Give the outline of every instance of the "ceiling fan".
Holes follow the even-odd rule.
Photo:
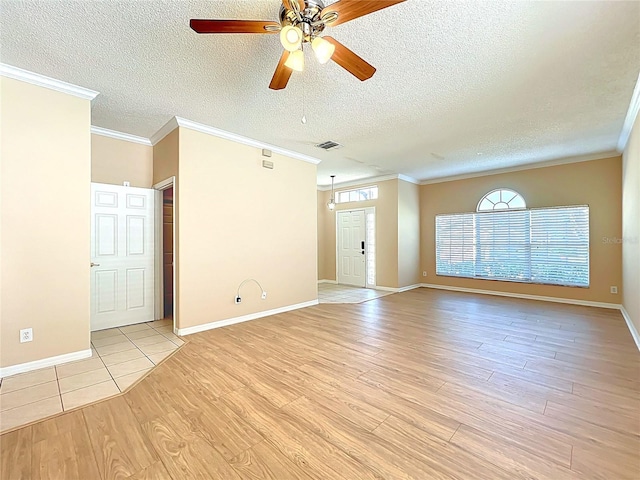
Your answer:
[[[321,0],[282,0],[279,13],[279,23],[274,21],[204,19],[190,19],[190,26],[195,32],[205,34],[233,33],[278,34],[284,50],[268,88],[275,90],[285,89],[293,70],[302,71],[304,67],[304,55],[302,47],[309,42],[319,62],[323,64],[332,60],[362,81],[372,77],[376,69],[359,56],[332,37],[320,35],[327,26],[336,26],[360,17],[405,1],[406,0],[340,0],[326,7]]]

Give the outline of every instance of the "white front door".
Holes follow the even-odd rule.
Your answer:
[[[341,211],[337,212],[337,223],[338,265],[337,280],[339,284],[345,284],[363,287],[366,285],[365,262],[365,213],[362,209],[357,211]]]
[[[91,183],[91,327],[92,331],[154,320],[154,190],[95,183]]]

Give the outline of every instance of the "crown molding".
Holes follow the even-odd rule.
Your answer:
[[[385,182],[388,180],[396,180],[401,177],[396,173],[388,175],[379,175],[376,177],[371,177],[361,178],[357,180],[351,180],[347,182],[334,183],[333,188],[335,190],[339,188],[358,187],[362,187],[366,185],[370,185],[373,183],[381,182]],[[318,185],[318,190],[325,192],[331,190],[331,185]]]
[[[625,149],[635,122],[640,111],[640,73],[636,82],[622,130],[618,141],[617,148],[618,152],[623,152]]]
[[[9,78],[18,80],[38,86],[50,89],[92,101],[99,93],[99,92],[75,85],[59,80],[48,77],[16,67],[2,63],[0,63],[0,75]]]
[[[137,136],[100,127],[95,126],[91,126],[91,133],[98,135],[140,144],[148,146],[152,146],[151,140],[144,137]]]
[[[391,180],[398,179],[398,174],[392,174],[388,175],[378,176],[372,177],[368,177],[356,180],[348,181],[346,182],[334,183],[334,189],[368,185],[373,183]],[[331,185],[323,185],[316,188],[321,191],[328,191],[332,189]]]
[[[276,153],[316,165],[320,163],[320,159],[286,149],[280,147],[256,140],[223,130],[179,117],[174,117],[178,126],[214,136],[257,148],[270,150]]]
[[[618,151],[612,150],[608,151],[600,152],[559,159],[540,162],[532,164],[510,167],[479,172],[424,180],[420,181],[420,185],[426,185],[468,179],[473,178],[535,169],[540,168],[555,166],[616,157],[621,156]]]
[[[403,174],[399,174],[398,177],[399,180],[401,180],[418,185],[420,184],[420,181],[414,178]]]
[[[151,144],[155,146],[159,142],[163,139],[170,133],[178,127],[177,117],[173,117],[165,124],[150,138]]]
[[[379,182],[397,179],[418,185],[420,185],[419,181],[411,177],[401,174],[391,174],[372,177],[368,177],[356,180],[338,183],[334,183],[334,189],[368,185]],[[317,190],[322,191],[327,191],[331,190],[331,185],[323,185],[321,186],[317,186]]]

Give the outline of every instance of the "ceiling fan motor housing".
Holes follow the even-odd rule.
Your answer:
[[[324,8],[324,4],[319,0],[306,0],[304,10],[300,11],[300,20],[294,10],[286,9],[284,5],[281,5],[279,15],[281,26],[291,25],[300,28],[304,35],[303,42],[307,43],[310,42],[324,30],[326,26],[321,17],[321,13]],[[293,4],[296,0],[292,0]]]

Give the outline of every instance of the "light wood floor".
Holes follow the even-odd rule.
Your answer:
[[[353,305],[322,305],[194,335],[184,347],[125,395],[117,397],[2,435],[2,480],[35,478],[94,479],[128,478],[135,479],[401,479],[640,479],[640,355],[618,311],[420,289]]]

